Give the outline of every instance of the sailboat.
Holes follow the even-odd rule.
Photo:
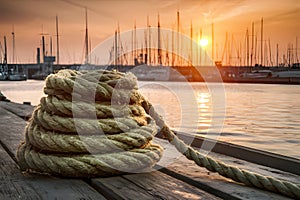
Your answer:
[[[16,66],[16,72],[14,68],[11,68],[8,75],[8,80],[13,81],[22,81],[27,80],[27,75],[25,73],[21,72],[18,70],[18,66]]]
[[[9,66],[7,63],[7,50],[6,41],[6,37],[4,37],[4,59],[1,67],[0,74],[0,80],[18,81],[22,81],[27,80],[27,76],[24,72],[24,70],[20,70],[19,67],[19,65],[14,65],[14,64]],[[15,60],[15,34],[13,29],[12,33],[13,45],[13,64]]]
[[[27,76],[23,71],[22,69],[20,72],[19,67],[19,65],[14,65],[15,57],[15,37],[14,30],[12,31],[13,49],[13,66],[9,67],[8,72],[8,80],[13,81],[20,81],[27,80]]]
[[[4,57],[3,58],[3,62],[1,63],[0,70],[0,81],[3,81],[8,79],[7,60],[7,49],[6,40],[6,36],[4,36],[4,49],[3,53]],[[1,48],[2,50],[2,45]]]

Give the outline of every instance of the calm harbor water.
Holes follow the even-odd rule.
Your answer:
[[[141,91],[154,105],[156,109],[173,129],[188,132],[192,134],[198,134],[202,136],[242,145],[294,157],[300,159],[300,85],[283,85],[245,84],[195,83],[173,82],[139,82],[139,86]],[[28,80],[24,82],[0,82],[0,91],[9,99],[15,102],[21,102],[28,101],[35,105],[39,104],[39,100],[43,95],[43,81]]]

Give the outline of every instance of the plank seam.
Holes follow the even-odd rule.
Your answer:
[[[83,181],[87,183],[87,184],[98,192],[102,195],[107,199],[112,200],[124,200],[124,198],[123,198],[114,192],[114,191],[107,187],[99,181],[94,181],[90,179],[91,180],[85,180]]]
[[[1,141],[3,140],[0,140],[0,143],[2,147],[8,154],[14,162],[18,165],[17,159],[16,158],[13,152],[11,152],[7,146]]]
[[[131,180],[127,178],[124,176],[121,177],[135,185],[136,186],[144,190],[150,195],[153,196],[157,199],[165,200],[162,198],[162,197],[154,193],[154,194],[150,192],[147,190],[145,190],[146,189],[141,186],[142,185],[137,184]]]
[[[24,114],[19,113],[11,109],[4,107],[6,106],[1,106],[0,104],[0,107],[9,112],[22,119],[23,120],[28,121],[31,115],[31,114],[27,116]]]
[[[224,192],[208,185],[199,181],[194,180],[188,177],[173,171],[158,165],[157,165],[154,167],[159,169],[157,170],[167,175],[182,181],[197,188],[205,191],[213,195],[221,198],[227,200],[241,200],[241,199],[235,196],[233,196],[230,194]]]

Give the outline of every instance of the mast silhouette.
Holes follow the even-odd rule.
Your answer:
[[[160,36],[161,38],[160,27],[160,17],[158,13],[158,53],[157,51],[158,55],[158,65],[162,65],[161,48],[161,40]]]
[[[114,40],[115,38],[114,45],[114,65],[116,66],[118,64],[117,60],[118,58],[118,54],[117,56],[118,52],[118,40],[117,36],[118,32],[117,34],[117,28],[115,31],[115,35]]]
[[[172,54],[170,55],[172,55],[172,59],[171,64],[172,62],[171,66],[174,67],[174,62],[175,62],[174,58],[175,60],[174,47],[174,25],[172,25],[172,43],[171,50]]]
[[[212,60],[214,63],[214,23],[212,23]]]
[[[199,59],[199,66],[203,65],[202,64],[202,55],[203,51],[202,53],[202,48],[200,45]],[[202,29],[201,27],[199,33],[200,37],[200,41],[202,41]]]
[[[261,20],[261,66],[263,66],[264,65],[263,60],[263,17]]]
[[[276,66],[279,67],[278,58],[279,54],[278,53],[278,42],[276,45]]]
[[[249,66],[249,31],[247,27],[246,32],[246,53],[247,67]]]
[[[138,64],[137,59],[138,58],[137,51],[137,46],[136,31],[136,20],[134,23],[134,63],[135,65]]]
[[[58,17],[56,14],[56,38],[57,46],[56,44],[57,52],[56,50],[57,55],[56,59],[58,60],[56,62],[58,66],[59,64],[59,42],[58,27]]]
[[[296,57],[295,60],[296,58],[296,63],[299,63],[298,54],[297,50],[298,52],[298,37],[296,37],[296,44],[295,53]]]
[[[180,47],[179,48],[180,41],[179,37],[180,25],[180,15],[178,10],[177,13],[177,53],[176,58],[177,56],[177,63],[175,64],[180,65],[179,51]]]
[[[193,29],[192,22],[191,20],[191,24],[190,27],[191,25],[190,30],[190,64],[192,67],[193,63]]]
[[[13,53],[12,58],[12,63],[15,63],[15,39],[14,26],[12,26],[12,40],[13,50],[12,55]]]
[[[43,34],[42,36],[42,44],[43,58],[43,63],[45,63],[45,58],[46,54],[45,49],[45,38]]]
[[[147,56],[148,58],[146,64],[151,65],[151,28],[149,18],[149,16],[147,16],[147,26],[148,32],[147,30],[148,34],[148,41]]]
[[[3,64],[5,64],[6,66],[7,62],[7,49],[6,36],[4,36],[4,57]]]
[[[52,56],[52,37],[50,35],[50,56]]]
[[[88,58],[89,54],[89,46],[88,42],[89,44],[88,35],[88,25],[87,12],[87,8],[85,8],[86,23],[85,34],[85,64],[88,64],[89,62],[89,56]]]
[[[251,41],[251,50],[250,61],[250,65],[252,68],[253,59],[253,55],[254,41],[254,24],[252,21],[252,26]]]
[[[268,40],[269,44],[268,42],[269,46],[269,57],[270,65],[269,66],[273,67],[272,54],[271,48],[270,39]]]

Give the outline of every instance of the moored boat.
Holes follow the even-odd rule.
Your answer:
[[[27,78],[26,74],[18,72],[14,73],[8,75],[8,80],[13,81],[22,81],[27,80]]]

